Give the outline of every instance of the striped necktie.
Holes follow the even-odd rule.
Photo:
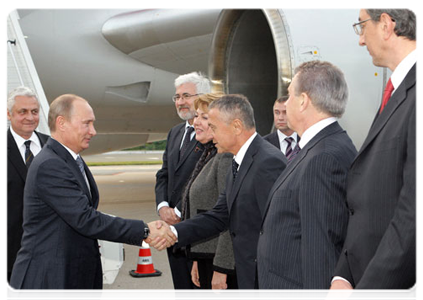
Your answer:
[[[299,146],[298,142],[297,144],[291,153],[289,157],[287,157],[288,161],[288,163],[290,163],[300,151],[302,149]]]
[[[285,140],[286,141],[288,145],[286,149],[285,155],[287,158],[291,155],[293,150],[292,147],[292,142],[295,140],[291,137],[286,137]]]
[[[29,141],[25,141],[25,143],[24,143],[26,147],[25,154],[25,163],[28,169],[30,165],[31,164],[34,157],[33,154],[30,149],[31,140],[27,140]]]

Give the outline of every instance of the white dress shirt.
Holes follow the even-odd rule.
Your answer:
[[[405,78],[406,76],[417,60],[417,50],[414,50],[405,57],[400,63],[394,71],[391,76],[391,81],[394,88],[392,95],[394,94],[396,90]]]
[[[16,143],[24,163],[25,163],[25,155],[26,147],[24,143],[27,141],[19,135],[13,130],[12,126],[10,126],[10,130],[13,137]],[[28,140],[31,140],[30,149],[34,157],[41,151],[42,147],[41,148],[41,143],[36,133],[34,131],[31,136]]]
[[[257,132],[254,132],[250,138],[245,142],[238,152],[234,157],[234,160],[237,162],[238,166],[238,171],[239,169],[247,151],[252,142],[257,135]]]

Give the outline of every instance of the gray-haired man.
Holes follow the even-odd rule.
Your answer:
[[[181,202],[181,193],[186,183],[203,151],[203,145],[194,139],[193,120],[196,112],[194,106],[194,101],[199,94],[208,93],[211,91],[211,85],[209,80],[197,72],[193,72],[178,77],[175,81],[176,92],[172,99],[175,104],[176,110],[179,116],[184,122],[177,125],[171,129],[168,135],[166,148],[163,157],[163,163],[162,168],[156,173],[156,185],[155,187],[157,210],[162,220],[170,224],[174,224],[180,222]],[[175,289],[190,289],[194,287],[191,280],[191,263],[188,261],[184,252],[173,248],[168,248],[168,256],[170,265]]]
[[[8,231],[7,235],[8,247],[8,279],[9,281],[18,250],[20,249],[23,230],[22,226],[23,222],[23,195],[27,172],[27,170],[32,161],[33,157],[37,155],[47,140],[48,136],[35,131],[39,122],[39,113],[40,105],[36,95],[30,88],[24,87],[18,87],[9,94],[7,102],[7,115],[10,122],[10,126],[7,132],[8,150],[8,165],[7,169],[8,175],[8,194],[7,215]]]

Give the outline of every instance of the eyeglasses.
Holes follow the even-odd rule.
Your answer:
[[[360,36],[361,35],[363,34],[363,28],[364,26],[362,24],[372,19],[370,18],[359,22],[352,25],[356,34]]]
[[[175,102],[181,99],[181,98],[186,99],[196,96],[200,95],[202,94],[196,94],[192,95],[188,93],[184,93],[181,95],[177,94],[172,97],[173,102]]]

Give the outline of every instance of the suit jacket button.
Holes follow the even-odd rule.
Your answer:
[[[231,233],[232,237],[235,237],[237,235],[233,232]]]
[[[262,235],[264,235],[262,234],[264,233],[262,229],[259,234]]]
[[[349,211],[351,216],[352,215],[354,214],[354,209],[351,208]]]

